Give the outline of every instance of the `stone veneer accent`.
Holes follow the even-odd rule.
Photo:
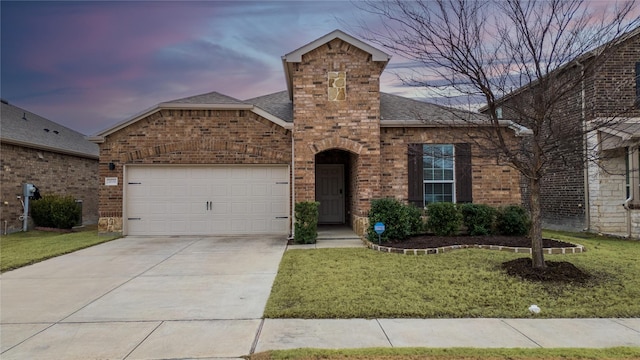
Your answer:
[[[381,246],[373,243],[367,240],[363,237],[362,240],[368,248],[382,252],[395,253],[407,255],[420,255],[439,254],[460,249],[474,248],[492,250],[505,251],[509,252],[531,254],[531,248],[499,246],[495,245],[456,245],[436,248],[418,249],[406,249]],[[586,247],[578,244],[574,247],[552,248],[543,248],[544,254],[574,254],[586,252]]]

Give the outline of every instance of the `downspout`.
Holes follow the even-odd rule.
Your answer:
[[[580,67],[581,73],[581,119],[583,128],[584,164],[583,176],[584,178],[584,187],[585,191],[584,196],[585,226],[584,231],[588,232],[591,230],[590,211],[590,192],[589,179],[588,140],[588,128],[586,120],[586,108],[585,99],[586,95],[584,74],[584,65],[576,60],[577,65]]]
[[[634,152],[637,152],[636,147],[631,146],[627,148],[627,155],[629,166],[628,165],[629,177],[629,187],[630,185],[629,197],[624,201],[623,205],[626,211],[627,217],[626,221],[627,229],[627,238],[631,238],[632,234],[631,213],[631,209],[629,205],[633,199],[634,188],[637,184],[636,175],[637,171],[633,171],[632,165],[635,161],[633,160],[635,159]]]
[[[294,147],[295,142],[294,137],[293,130],[292,128],[291,135],[292,145],[291,152],[292,150],[291,167],[290,173],[291,179],[291,186],[290,190],[291,198],[291,202],[290,206],[291,210],[290,223],[290,233],[289,240],[294,238],[295,234],[295,166],[294,168],[295,160],[295,145]]]

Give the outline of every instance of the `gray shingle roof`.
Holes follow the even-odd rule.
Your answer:
[[[0,139],[2,142],[11,143],[34,148],[68,154],[93,158],[99,158],[99,146],[87,140],[84,135],[26,110],[4,102],[4,99],[1,104],[0,119]]]
[[[479,120],[483,115],[424,102],[408,98],[380,92],[381,122],[398,120],[403,121],[422,121],[426,123],[431,122],[447,122],[465,119]],[[293,122],[293,105],[291,100],[289,99],[287,90],[275,93],[266,95],[246,100],[245,103],[250,103],[287,122]]]
[[[480,114],[420,101],[408,98],[380,92],[381,123],[387,121],[400,120],[404,121],[413,120],[419,120],[427,122],[439,122],[462,121],[463,119],[474,120],[484,119],[486,117]]]
[[[288,91],[284,90],[279,92],[258,97],[246,100],[245,102],[252,104],[273,115],[287,122],[292,123],[293,121],[293,105],[288,95]]]
[[[202,94],[179,99],[166,102],[167,103],[172,103],[195,104],[244,104],[244,102],[229,96],[221,94],[217,92],[209,92],[211,93]]]

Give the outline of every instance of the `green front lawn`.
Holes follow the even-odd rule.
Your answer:
[[[102,235],[98,235],[97,227],[93,225],[71,233],[60,233],[34,230],[26,232],[20,232],[2,236],[0,240],[0,271],[3,272],[24,266],[44,260],[115,239],[119,237],[111,235],[107,236]]]
[[[285,253],[265,311],[266,318],[463,318],[467,317],[516,318],[532,317],[527,308],[535,303],[543,310],[537,317],[561,318],[614,317],[640,317],[640,242],[577,234],[548,232],[544,235],[585,245],[588,251],[582,254],[560,255],[545,255],[547,261],[569,261],[582,270],[594,275],[586,284],[556,284],[531,282],[508,276],[499,268],[502,262],[527,255],[479,249],[465,249],[434,255],[412,256],[377,252],[367,249],[336,249],[290,250]]]

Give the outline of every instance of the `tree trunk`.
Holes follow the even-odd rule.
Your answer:
[[[545,268],[546,266],[543,253],[542,232],[541,207],[540,202],[540,179],[531,178],[529,182],[530,193],[529,204],[531,215],[531,228],[529,234],[531,240],[532,256],[532,264],[533,268]]]

